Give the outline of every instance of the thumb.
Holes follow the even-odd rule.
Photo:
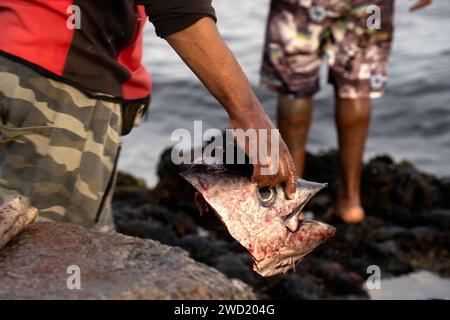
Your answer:
[[[286,183],[285,192],[286,197],[291,200],[293,199],[297,188],[297,179],[295,175],[295,174],[290,173],[290,175],[289,175]]]

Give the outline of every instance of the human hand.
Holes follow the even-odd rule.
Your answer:
[[[285,184],[285,194],[288,199],[292,199],[296,191],[296,170],[295,165],[286,145],[279,133],[278,130],[273,127],[272,123],[262,108],[258,113],[247,117],[243,115],[237,119],[230,119],[230,128],[234,129],[236,142],[246,153],[253,160],[254,168],[252,177],[252,181],[256,183],[259,188],[266,187],[273,187],[283,183]],[[246,141],[248,136],[244,134],[252,129],[254,130],[257,141]]]

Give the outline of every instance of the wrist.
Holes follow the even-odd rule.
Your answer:
[[[273,125],[270,119],[267,114],[263,111],[253,111],[255,112],[242,113],[235,116],[229,116],[229,125],[231,129],[242,129],[246,130],[251,128],[256,129],[272,129]]]
[[[264,109],[258,101],[245,108],[241,108],[239,111],[229,115],[229,120],[231,128],[239,127],[243,129],[254,128],[273,128],[272,122],[267,114]]]

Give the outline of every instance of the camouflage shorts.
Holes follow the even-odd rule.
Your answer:
[[[91,228],[105,230],[114,228],[110,205],[116,174],[115,170],[120,148],[121,116],[121,107],[119,103],[92,99],[73,87],[47,78],[29,68],[0,56],[0,193],[9,193],[13,190],[29,199],[31,205],[39,209],[39,216],[58,221],[75,223]]]
[[[376,98],[382,96],[387,78],[388,61],[393,33],[393,0],[272,0],[270,13],[268,21],[263,62],[261,72],[261,85],[285,95],[297,98],[311,97],[319,90],[319,80],[320,66],[324,56],[329,62],[329,82],[334,85],[337,95],[342,98]],[[379,24],[369,24],[377,21],[367,18],[375,16],[368,6],[377,5],[380,10]]]

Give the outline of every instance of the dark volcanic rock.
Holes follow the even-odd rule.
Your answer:
[[[252,269],[252,260],[247,252],[243,252],[238,254],[232,253],[227,253],[213,258],[211,265],[230,277],[236,278],[241,280],[250,285],[255,286],[257,285],[260,278]]]
[[[315,277],[308,273],[297,274],[295,273],[291,273],[271,278],[264,287],[261,288],[260,294],[266,297],[278,300],[287,299],[291,300],[306,299],[315,299],[332,298],[327,293],[326,287],[321,279]]]
[[[200,216],[194,205],[194,189],[178,175],[187,167],[174,165],[170,159],[171,149],[163,153],[158,169],[160,179],[156,188],[150,191],[139,185],[140,181],[125,175],[120,181],[125,185],[119,185],[114,202],[116,221],[121,232],[144,237],[156,238],[168,244],[176,244],[188,251],[191,257],[216,268],[228,276],[239,279],[252,286],[259,298],[299,299],[356,297],[366,299],[367,295],[362,286],[368,275],[367,268],[372,265],[379,265],[383,276],[400,275],[419,269],[429,270],[450,277],[450,255],[448,251],[450,244],[450,178],[440,179],[419,171],[407,162],[396,163],[387,156],[376,157],[364,165],[362,181],[362,198],[367,217],[361,224],[349,226],[337,220],[332,222],[337,229],[337,235],[299,264],[295,272],[263,279],[251,270],[251,257],[228,233],[213,213]],[[329,186],[312,199],[305,209],[313,212],[316,219],[321,219],[326,211],[333,205],[338,178],[337,152],[332,151],[317,155],[307,154],[305,178],[312,181],[328,182]]]
[[[331,262],[317,261],[309,267],[316,277],[320,278],[329,291],[335,296],[361,296],[365,298],[366,294],[362,287],[364,281],[362,277],[358,274],[345,268],[344,266],[337,262]]]
[[[250,299],[255,298],[250,288],[239,281],[229,279],[214,269],[196,262],[189,258],[183,249],[162,245],[155,241],[138,239],[114,233],[103,233],[91,232],[75,225],[55,223],[37,223],[26,229],[0,252],[0,299]],[[68,290],[67,285],[68,274],[66,269],[72,265],[79,266],[81,273],[81,290]]]
[[[406,162],[396,164],[387,156],[372,159],[364,168],[362,182],[362,190],[364,207],[369,211],[376,212],[381,216],[393,219],[399,219],[412,214],[418,213],[425,209],[439,208],[445,206],[445,197],[437,185],[436,179],[432,176],[419,172],[410,164]]]

